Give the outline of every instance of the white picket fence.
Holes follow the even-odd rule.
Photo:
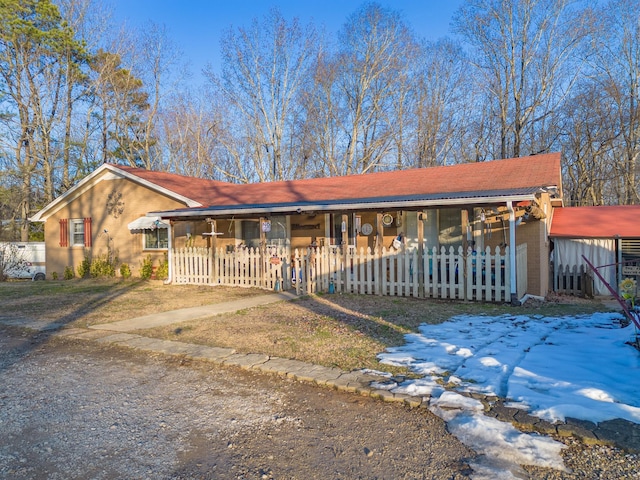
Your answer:
[[[172,253],[173,269],[173,282],[177,284],[225,285],[232,286],[255,287],[267,289],[286,289],[291,288],[291,279],[288,273],[291,269],[290,256],[286,248],[272,249],[267,252],[262,252],[258,249],[246,248],[228,252],[222,248],[215,250],[213,256],[211,249],[204,247],[188,247],[179,249],[173,249]]]
[[[510,300],[508,248],[503,254],[498,247],[492,255],[490,247],[483,252],[463,252],[462,248],[433,248],[420,255],[418,249],[405,249],[399,250],[383,248],[379,254],[367,249],[340,249],[324,247],[302,253],[295,251],[293,259],[293,266],[297,275],[295,286],[298,294],[307,294],[323,292],[366,294],[425,298],[462,299],[500,302]]]
[[[460,299],[495,302],[510,301],[509,250],[496,247],[493,253],[489,247],[481,252],[464,252],[462,248],[425,249],[422,255],[418,249],[383,249],[378,253],[367,249],[343,248],[331,246],[295,251],[292,256],[286,248],[273,248],[263,252],[258,249],[237,249],[231,253],[221,248],[212,253],[208,248],[193,248],[173,249],[173,283],[241,286],[280,290],[294,288],[299,295],[326,292],[364,294],[426,298]]]
[[[175,249],[172,250],[172,272],[173,282],[179,284],[201,284],[208,285],[213,283],[213,278],[212,274],[213,268],[213,259],[208,248],[188,247],[189,248]]]

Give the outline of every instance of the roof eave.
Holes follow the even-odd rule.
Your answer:
[[[138,183],[150,189],[168,196],[176,200],[185,203],[186,207],[193,208],[202,207],[203,204],[135,175],[123,170],[112,164],[103,164],[69,190],[44,207],[28,220],[32,222],[44,222],[53,214],[61,208],[65,203],[77,198],[95,184],[97,179],[103,171],[107,170],[114,174]]]
[[[77,184],[60,196],[55,199],[40,210],[36,214],[29,218],[29,221],[34,222],[41,222],[46,221],[48,217],[56,211],[67,201],[74,198],[79,194],[83,192],[83,187],[91,184],[93,180],[105,170],[109,170],[113,171],[113,167],[108,164],[104,164],[85,177]]]
[[[301,213],[306,211],[325,212],[352,210],[426,208],[448,205],[453,206],[475,204],[490,204],[531,200],[535,200],[536,195],[532,193],[515,195],[503,196],[469,197],[447,199],[415,200],[400,200],[369,202],[365,201],[332,203],[302,203],[247,207],[237,206],[226,208],[203,208],[179,210],[148,212],[148,216],[159,216],[165,218],[216,217],[232,215],[294,213]]]

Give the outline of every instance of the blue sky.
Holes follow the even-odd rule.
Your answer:
[[[217,72],[219,59],[219,40],[222,33],[231,26],[248,26],[254,17],[262,18],[272,6],[277,6],[285,18],[299,17],[303,24],[313,20],[314,24],[324,26],[329,34],[338,31],[349,16],[364,2],[359,0],[281,0],[272,2],[268,0],[113,0],[114,20],[119,23],[124,22],[131,28],[138,28],[150,20],[158,24],[166,25],[170,35],[191,62],[193,72],[196,77],[207,63],[211,63]],[[449,34],[451,17],[464,0],[377,0],[379,4],[398,11],[403,15],[405,20],[420,37],[434,40]]]

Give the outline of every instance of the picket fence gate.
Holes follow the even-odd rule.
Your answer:
[[[173,264],[172,279],[175,284],[216,285],[251,287],[278,290],[291,288],[291,281],[289,276],[284,273],[291,269],[288,250],[284,248],[272,248],[267,253],[258,249],[248,248],[236,249],[233,253],[221,248],[212,250],[205,247],[187,247],[172,250]]]
[[[172,250],[172,280],[177,284],[221,285],[251,287],[278,290],[294,289],[298,295],[320,293],[346,293],[427,298],[460,299],[495,302],[510,301],[509,249],[496,247],[493,253],[489,247],[480,252],[463,251],[462,247],[424,249],[422,253],[418,248],[389,249],[384,248],[379,252],[351,247],[327,246],[294,251],[292,255],[286,247],[270,247],[266,250],[246,248],[231,250],[192,247]],[[526,261],[524,273],[526,279]]]
[[[584,265],[565,265],[559,264],[556,269],[552,268],[551,270],[555,277],[553,280],[554,292],[570,295],[592,297],[594,290],[594,279],[588,270]]]

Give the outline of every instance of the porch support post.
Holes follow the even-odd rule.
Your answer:
[[[341,244],[344,245],[348,245],[349,243],[349,230],[350,232],[349,215],[347,214],[342,214],[341,229]]]
[[[268,261],[267,256],[267,242],[266,233],[263,227],[263,223],[267,221],[267,217],[259,217],[259,231],[260,237],[259,250],[260,280],[260,286],[264,288],[266,287],[266,262]]]
[[[516,248],[516,238],[515,231],[516,227],[515,214],[512,201],[507,201],[507,207],[509,214],[509,238],[510,280],[510,289],[511,305],[518,305],[519,301],[517,297]]]
[[[340,290],[341,293],[351,293],[351,269],[348,261],[349,239],[349,235],[350,227],[348,214],[342,214],[341,231],[341,244],[342,258],[343,272],[344,276],[341,283]]]
[[[462,255],[463,255],[462,281],[461,283],[462,287],[461,298],[467,301],[467,293],[468,295],[467,286],[468,264],[471,260],[469,257],[472,237],[470,233],[469,209],[463,208],[461,212],[462,239],[463,249]]]
[[[558,265],[558,248],[554,248],[553,253],[553,291],[557,293],[559,286],[559,281],[558,274],[559,270]]]
[[[167,258],[168,264],[168,276],[164,283],[167,284],[171,284],[173,280],[173,255],[172,248],[174,231],[173,230],[173,222],[174,221],[170,220],[168,230],[168,254]]]
[[[384,233],[383,228],[384,228],[382,220],[383,214],[381,213],[376,213],[376,240],[375,245],[377,252],[375,253],[380,253],[384,245]]]
[[[320,245],[323,246],[327,246],[331,245],[331,222],[332,214],[328,213],[324,214],[325,225],[324,238],[324,245]]]
[[[617,260],[616,258],[617,265],[615,265],[615,271],[617,283],[616,288],[619,292],[619,286],[622,281],[622,264],[623,260],[622,255],[622,240],[620,236],[616,235],[615,237],[617,254]]]
[[[425,273],[423,268],[425,251],[424,239],[425,213],[421,211],[416,212],[417,218],[417,230],[418,252],[417,264],[414,269],[414,274],[418,274],[418,294],[419,298],[425,298],[425,285],[424,283]]]
[[[215,219],[211,219],[211,233],[212,231],[209,256],[209,260],[211,263],[211,268],[210,273],[213,277],[209,279],[210,284],[216,284],[218,277],[216,257],[217,251],[217,234],[216,236],[217,228],[217,223]]]

